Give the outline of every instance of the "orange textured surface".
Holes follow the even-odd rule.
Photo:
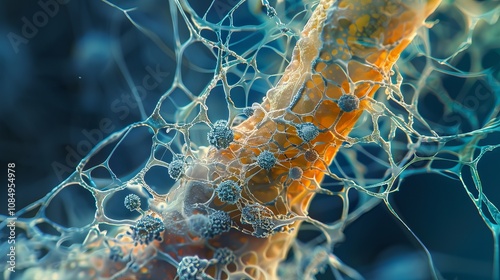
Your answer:
[[[309,205],[337,151],[364,110],[370,110],[370,97],[374,95],[382,81],[389,78],[391,68],[427,17],[438,5],[440,1],[386,1],[353,0],[349,1],[321,1],[304,29],[295,49],[293,58],[279,83],[267,93],[267,97],[251,117],[235,128],[235,140],[228,149],[209,151],[206,161],[211,165],[192,168],[189,177],[200,181],[230,179],[246,184],[242,199],[262,203],[277,216],[293,213],[299,216],[306,216]],[[213,256],[213,248],[227,247],[238,252],[236,265],[230,266],[229,271],[255,279],[276,278],[278,264],[284,258],[296,236],[297,230],[289,231],[300,226],[301,220],[290,221],[282,232],[277,232],[265,238],[250,236],[251,227],[240,223],[241,204],[224,206],[216,198],[211,206],[228,212],[238,230],[234,229],[205,243],[193,237],[194,243],[186,243],[181,234],[166,230],[163,241],[153,243],[156,248],[166,252],[177,246],[177,256],[171,255],[174,259],[184,256],[194,255],[209,259]],[[134,276],[124,276],[120,279],[148,279],[176,277],[176,270],[174,266],[154,260]],[[309,121],[319,128],[320,134],[307,144],[298,136],[296,125]],[[352,94],[360,99],[359,109],[347,113],[340,110],[337,101],[342,94]],[[179,187],[188,189],[183,195],[184,203],[202,203],[210,197],[198,194],[195,187],[184,181]],[[271,151],[279,162],[269,171],[260,168],[254,161],[262,151]],[[287,176],[291,167],[300,167],[304,174],[300,180],[288,180]],[[208,269],[207,273],[213,275],[214,269]],[[319,155],[315,160],[311,154]]]

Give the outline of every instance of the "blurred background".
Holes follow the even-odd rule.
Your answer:
[[[101,1],[4,1],[0,2],[0,165],[12,162],[16,163],[17,205],[19,209],[40,198],[72,173],[76,165],[96,143],[129,124],[140,120],[151,113],[159,98],[173,83],[176,60],[171,49],[161,47],[154,42],[154,36],[149,36],[128,20],[121,11]],[[491,279],[493,250],[492,237],[459,181],[432,174],[407,177],[399,191],[392,196],[391,204],[432,254],[438,269],[446,279]],[[430,279],[425,251],[387,209],[381,204],[362,216],[345,230],[346,239],[335,248],[334,253],[347,264],[361,272],[368,279]],[[168,3],[144,1],[144,13],[137,15],[136,20],[162,38],[170,38]],[[495,179],[500,155],[497,150],[481,160],[483,185],[493,203],[500,205],[500,187]],[[331,201],[318,199],[313,205],[310,212],[313,217],[333,215],[338,207],[325,211],[325,205],[331,205]],[[488,53],[487,62],[498,69],[500,62],[500,51],[496,50]],[[6,184],[2,182],[1,202],[6,200]],[[260,90],[251,98],[256,101],[262,99],[264,90]],[[223,8],[235,4],[233,0],[219,2]],[[446,22],[450,18],[438,15],[434,18]],[[134,94],[139,94],[142,105],[134,101]],[[120,5],[133,7],[133,1],[125,1]],[[489,94],[499,96],[493,89],[485,87]],[[497,134],[489,140],[498,144]],[[6,174],[2,170],[0,178],[5,182]],[[6,213],[6,206],[1,206],[0,213]],[[307,240],[311,236],[298,236]],[[457,28],[462,24],[459,18]]]
[[[173,74],[164,74],[173,63],[124,17],[121,12],[100,1],[70,1],[66,4],[58,4],[53,16],[48,15],[37,1],[26,1],[22,3],[3,1],[0,8],[0,28],[2,36],[0,43],[0,79],[1,83],[0,126],[2,163],[13,160],[17,165],[17,178],[19,187],[26,191],[19,198],[19,208],[42,196],[73,172],[77,164],[95,144],[112,133],[141,118],[139,106],[133,101],[131,87],[141,87],[143,78],[153,72],[159,73],[157,85],[149,89],[143,104],[149,115],[160,96],[172,82]],[[127,60],[126,64],[120,66],[117,60]]]

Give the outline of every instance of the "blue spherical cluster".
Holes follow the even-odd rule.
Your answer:
[[[130,194],[125,197],[124,202],[125,207],[130,211],[133,211],[139,209],[141,205],[141,201],[139,197],[135,194]]]
[[[161,241],[160,233],[165,230],[165,226],[160,218],[152,217],[150,214],[138,220],[135,226],[130,227],[133,232],[127,232],[133,239],[136,246],[138,243],[147,245],[154,240]]]
[[[264,169],[269,170],[275,165],[277,160],[276,159],[273,153],[272,153],[268,151],[262,151],[257,158],[257,162],[260,167]]]
[[[196,235],[201,236],[204,231],[205,231],[209,224],[209,220],[207,216],[202,214],[196,214],[191,216],[190,215],[188,222],[189,229],[192,233]]]
[[[247,107],[243,109],[243,113],[248,117],[252,116],[253,115],[255,110],[251,107]]]
[[[227,232],[231,229],[231,219],[228,213],[225,212],[221,210],[217,210],[209,215],[209,224],[206,231],[204,232],[203,237],[209,239],[221,234]]]
[[[214,146],[218,149],[224,149],[228,147],[230,143],[234,140],[234,136],[233,132],[229,126],[228,128],[228,122],[224,120],[219,120],[214,123],[212,128],[210,132],[208,133],[207,137],[210,144]]]
[[[207,216],[200,214],[193,215],[189,219],[189,228],[191,232],[200,237],[207,239],[211,239],[225,232],[228,232],[231,228],[231,219],[229,215],[225,212],[221,210],[217,210]]]
[[[213,258],[217,260],[217,263],[224,265],[227,265],[231,263],[235,260],[235,256],[232,250],[231,250],[227,248],[219,248],[215,250]]]
[[[231,180],[221,182],[215,190],[219,199],[223,202],[230,204],[234,204],[238,201],[241,196],[241,194],[242,188],[235,181]]]
[[[252,204],[244,207],[241,212],[241,222],[244,224],[251,224],[254,230],[253,235],[261,238],[265,238],[272,234],[275,226],[273,219],[273,214],[271,210],[266,207],[259,204]]]
[[[172,179],[177,180],[184,174],[185,164],[183,160],[181,159],[176,159],[171,162],[168,167],[168,171],[169,175]]]
[[[314,139],[319,135],[319,131],[317,127],[312,123],[306,122],[308,123],[304,123],[297,125],[297,128],[298,136],[306,142],[309,142]]]
[[[288,175],[290,179],[294,180],[298,180],[302,177],[303,173],[303,170],[299,167],[294,167],[289,170],[289,175]]]
[[[187,256],[182,258],[177,268],[177,274],[180,280],[195,280],[204,279],[205,274],[204,272],[208,265],[208,261],[204,259],[201,259],[197,256]]]
[[[339,98],[338,103],[338,105],[341,110],[345,112],[350,112],[355,110],[359,108],[359,105],[360,101],[358,97],[352,94],[344,94]]]

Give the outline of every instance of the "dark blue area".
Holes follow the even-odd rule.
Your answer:
[[[173,50],[159,46],[125,19],[122,13],[100,1],[73,1],[58,5],[58,11],[47,17],[47,22],[35,28],[29,27],[44,17],[39,14],[46,11],[35,1],[0,1],[0,123],[0,163],[3,169],[7,162],[15,162],[18,191],[16,199],[18,209],[42,197],[69,175],[81,159],[100,141],[129,124],[142,119],[140,107],[134,100],[132,88],[139,94],[146,115],[150,114],[159,98],[172,84],[176,64]],[[488,279],[493,252],[491,235],[459,182],[436,175],[409,176],[403,183],[400,191],[392,196],[391,202],[401,217],[436,257],[436,265],[446,277],[464,279]],[[383,268],[413,266],[428,269],[422,248],[394,216],[381,204],[345,228],[346,239],[333,250],[344,261],[371,279],[383,279]],[[128,174],[133,166],[142,163],[149,154],[150,140],[138,138],[124,144],[130,153],[122,152],[123,157],[112,160],[119,174]],[[325,221],[338,219],[341,202],[320,196],[315,199],[310,212],[312,217]],[[480,169],[490,172],[481,173],[486,192],[497,206],[500,202],[498,190],[493,188],[499,158],[497,153],[481,162]],[[254,80],[247,97],[243,88],[234,90],[241,98],[234,101],[241,108],[262,100],[263,93],[270,87],[266,80]],[[158,15],[152,12],[146,16],[137,16],[137,21],[148,27],[168,44],[173,30],[166,23],[156,21]],[[148,172],[146,179],[157,192],[166,193],[173,182],[168,176],[165,168],[157,167]],[[440,123],[444,108],[434,94],[423,101],[421,111],[427,119]],[[123,198],[130,192],[122,191],[111,197],[109,203],[115,205],[108,214],[114,218],[136,217],[136,213],[128,213],[123,204]],[[204,87],[193,82],[209,80],[212,73],[190,72],[187,63],[182,69],[189,90],[201,91]],[[164,112],[173,118],[173,110],[190,102],[183,92],[177,91],[165,103]],[[490,51],[484,58],[483,64],[498,73],[499,52]],[[464,83],[463,79],[449,78],[443,81],[448,92],[457,94]],[[262,51],[258,61],[260,67],[277,54],[268,48]],[[171,152],[159,146],[154,152],[158,159],[169,160],[173,157]],[[194,44],[185,55],[194,56],[201,52],[207,54],[210,50]],[[464,121],[463,130],[477,129],[468,122],[466,115],[451,119]],[[210,69],[214,63],[213,58],[198,61],[197,66]],[[301,232],[298,237],[305,241],[316,237],[317,232]],[[56,220],[63,223],[68,220],[63,213],[50,209]],[[95,164],[104,161],[111,150],[106,148],[95,160]],[[226,102],[219,102],[216,114],[227,114]],[[369,171],[365,176],[382,177],[379,167]],[[165,142],[175,136],[162,132],[159,138]],[[482,140],[489,143],[498,143],[498,135]],[[229,74],[229,84],[237,83],[237,75]],[[5,184],[2,182],[0,200],[5,201]],[[495,101],[493,94],[479,109]],[[119,62],[122,58],[129,74],[125,74]],[[246,51],[245,45],[234,44],[238,51]],[[424,67],[422,59],[413,63],[420,69]],[[110,175],[96,170],[94,176],[102,177]],[[251,75],[256,70],[237,66]],[[360,161],[370,161],[369,157],[360,154]],[[459,68],[468,70],[468,62],[463,62]],[[211,13],[209,19],[218,20],[217,13]],[[217,106],[216,101],[209,99],[209,107]],[[263,66],[264,70],[275,69],[276,65]],[[257,42],[262,38],[255,35],[250,42]],[[347,159],[340,157],[336,160],[342,165]],[[473,271],[488,271],[478,276]],[[213,92],[223,96],[223,89]],[[245,18],[237,17],[240,26]],[[0,213],[5,214],[5,207],[0,207]],[[429,154],[436,148],[429,145]],[[350,176],[354,175],[349,169],[345,171]],[[230,43],[238,42],[236,35]],[[353,193],[352,203],[358,199]],[[440,40],[432,34],[431,40]],[[194,9],[204,11],[205,6]],[[143,206],[147,200],[141,196]],[[376,157],[380,151],[373,149]],[[87,205],[91,199],[83,199]],[[132,77],[127,83],[126,75]],[[48,233],[53,229],[44,228]],[[279,48],[277,41],[273,46]]]

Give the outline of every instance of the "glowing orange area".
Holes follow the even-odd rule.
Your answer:
[[[250,118],[236,128],[236,144],[232,144],[228,150],[216,151],[209,155],[210,161],[222,162],[229,169],[218,175],[239,178],[246,183],[253,197],[266,205],[276,215],[288,214],[289,210],[298,215],[307,215],[308,206],[336,153],[364,110],[371,110],[370,99],[383,82],[390,79],[390,70],[403,50],[411,41],[429,14],[436,9],[440,1],[386,1],[352,0],[348,1],[321,1],[302,33],[302,39],[298,41],[292,60],[279,83],[267,93],[266,99]],[[257,258],[252,264],[256,263],[266,274],[255,272],[251,277],[256,278],[275,277],[278,264],[285,256],[298,231],[277,233],[267,238],[243,237],[240,231],[232,231],[225,238],[233,240],[239,246],[252,242],[249,248]],[[248,161],[264,151],[271,151],[279,163],[268,172],[264,170],[255,171],[248,167],[253,161]],[[296,126],[305,122],[313,123],[321,132],[313,140],[306,142],[299,137]],[[339,100],[342,95],[355,95],[360,102],[359,108],[349,112],[341,110]],[[286,183],[287,175],[292,167],[298,167],[304,171],[301,179]],[[239,218],[240,213],[233,208],[232,217]],[[296,228],[301,222],[295,222],[287,228]],[[311,160],[311,154],[318,156]]]
[[[260,107],[254,106],[254,114],[234,129],[234,140],[227,149],[212,149],[201,162],[191,168],[176,190],[169,194],[170,209],[163,213],[163,220],[168,221],[162,242],[155,242],[142,251],[132,254],[155,254],[155,249],[178,261],[184,256],[195,256],[209,260],[214,257],[214,248],[228,247],[235,252],[236,261],[228,266],[224,272],[216,276],[215,265],[209,266],[204,273],[227,280],[233,275],[255,279],[276,279],[278,265],[285,257],[296,236],[298,226],[307,214],[309,205],[338,150],[363,112],[371,110],[371,98],[384,82],[390,80],[390,71],[400,54],[411,41],[429,14],[435,10],[440,0],[424,1],[401,0],[383,1],[361,0],[339,1],[325,0],[319,3],[303,31],[294,51],[292,60],[278,84],[268,92],[266,98]],[[213,181],[233,180],[243,185],[240,202],[228,205],[215,198],[210,203],[211,208],[225,211],[231,217],[233,229],[209,240],[203,240],[186,232],[184,217],[195,213],[184,213],[186,206],[204,203],[210,199],[216,186]],[[134,275],[124,275],[119,279],[173,279],[176,274],[176,267],[157,258],[151,260]],[[283,224],[272,229],[256,229],[243,222],[243,208],[251,205],[261,205],[255,209],[260,218]],[[272,158],[258,157],[266,152],[270,152]],[[108,270],[117,271],[122,267],[112,268],[110,263]],[[130,250],[130,245],[125,245],[123,250]]]

